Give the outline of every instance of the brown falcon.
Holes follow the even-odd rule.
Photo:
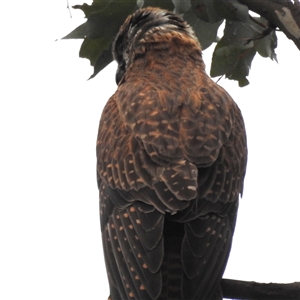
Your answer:
[[[243,189],[247,153],[245,129],[240,110],[226,91],[211,80],[206,73],[199,43],[191,27],[176,14],[156,8],[144,8],[136,11],[133,15],[129,16],[121,27],[113,46],[113,55],[118,64],[116,79],[119,88],[108,101],[102,113],[97,142],[97,174],[100,197],[101,226],[105,259],[112,300],[197,299],[223,299],[220,284],[229,254],[235,225],[239,196]]]

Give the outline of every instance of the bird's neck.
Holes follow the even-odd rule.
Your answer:
[[[196,66],[201,68],[204,72],[205,66],[202,57],[201,47],[199,43],[196,39],[193,39],[185,34],[177,31],[173,31],[171,32],[157,32],[156,34],[152,34],[151,37],[146,37],[138,42],[135,48],[133,58],[134,61],[141,59],[145,61],[151,62],[155,61],[156,63],[171,64],[179,58],[184,62],[188,63],[190,61]]]

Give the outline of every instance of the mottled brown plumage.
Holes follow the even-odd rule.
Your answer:
[[[114,45],[114,56],[119,65],[116,77],[119,89],[108,101],[101,116],[97,145],[97,171],[100,194],[101,225],[105,258],[112,300],[133,299],[137,300],[222,299],[220,283],[229,255],[235,224],[239,196],[242,192],[247,158],[245,129],[240,111],[230,96],[207,76],[201,54],[201,48],[189,25],[175,14],[155,8],[145,8],[137,11],[127,18],[116,38]]]

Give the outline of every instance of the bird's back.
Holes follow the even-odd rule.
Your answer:
[[[101,116],[97,146],[97,169],[100,198],[101,226],[105,258],[112,299],[159,300],[193,299],[214,300],[222,299],[220,283],[229,255],[235,224],[239,196],[242,192],[247,153],[244,123],[239,109],[227,92],[212,81],[205,72],[200,47],[186,23],[172,13],[148,8],[137,12],[125,22],[115,42],[115,55],[119,64],[118,89],[108,102]],[[133,46],[126,39],[128,33],[132,39]]]

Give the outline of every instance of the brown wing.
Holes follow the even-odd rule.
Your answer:
[[[183,299],[222,299],[222,295],[220,287],[220,281],[224,272],[230,251],[234,230],[239,199],[239,193],[242,193],[245,172],[247,153],[244,126],[239,110],[236,108],[236,115],[232,130],[227,142],[221,148],[218,157],[214,163],[210,166],[205,168],[199,168],[199,190],[198,201],[180,213],[176,217],[176,221],[185,222],[185,233],[183,237],[182,250],[182,262],[185,273],[183,277],[182,289]]]
[[[97,150],[98,168],[98,182],[100,193],[100,210],[103,246],[112,299],[157,299],[161,292],[162,281],[160,269],[163,258],[163,240],[162,236],[164,216],[159,210],[164,210],[165,206],[157,198],[152,199],[150,194],[145,195],[145,201],[142,192],[136,192],[151,184],[154,180],[147,171],[144,159],[145,154],[131,134],[125,127],[113,97],[111,98],[103,112],[100,125]],[[154,204],[150,206],[138,200]]]
[[[183,157],[173,158],[169,155],[169,161],[165,160],[157,156],[161,154],[155,149],[156,145],[146,142],[146,139],[154,133],[145,128],[140,136],[133,131],[131,125],[124,120],[124,116],[131,113],[130,109],[123,113],[118,107],[117,102],[130,102],[134,103],[134,93],[132,96],[119,92],[123,89],[132,89],[132,86],[126,84],[109,100],[103,112],[100,124],[98,137],[97,158],[98,163],[97,168],[99,176],[104,181],[113,188],[129,192],[137,197],[135,200],[139,200],[152,205],[164,214],[167,210],[173,213],[184,208],[188,205],[187,201],[196,197],[197,175],[197,167]],[[154,189],[156,197],[149,198],[146,194],[142,197],[144,188]],[[147,119],[137,120],[138,127],[146,127],[142,122],[147,123]],[[181,185],[171,184],[181,179]],[[146,109],[140,102],[140,110]],[[115,206],[119,207],[119,203],[114,203]],[[140,191],[140,193],[134,193],[134,191]],[[161,138],[164,139],[163,132]]]
[[[162,236],[163,220],[163,215],[149,206],[140,202],[135,202],[129,207],[122,209],[113,208],[107,222],[103,228],[102,233],[105,257],[111,291],[112,299],[157,299],[161,292],[162,280],[161,275],[159,271],[162,263],[163,255],[163,241]],[[111,197],[116,197],[116,195],[108,195],[116,191],[107,192],[108,187],[103,184],[100,187],[100,191],[106,194],[102,203],[110,201]],[[107,212],[105,208],[103,211]]]

